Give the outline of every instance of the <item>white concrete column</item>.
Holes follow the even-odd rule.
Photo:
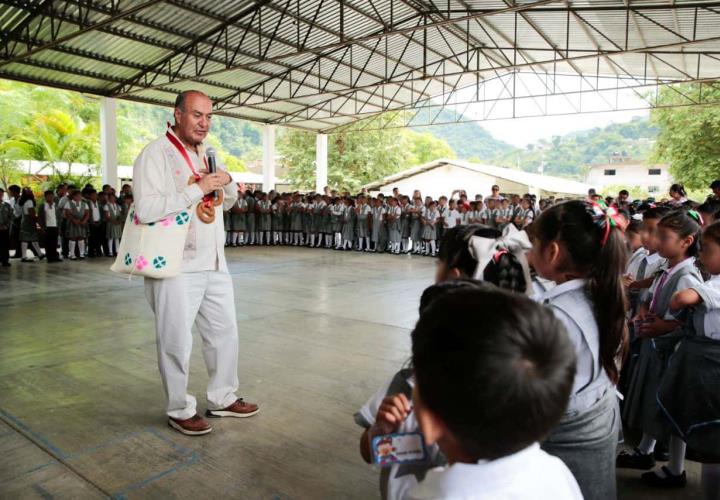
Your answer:
[[[316,174],[315,191],[322,194],[325,186],[327,186],[328,178],[327,146],[327,134],[322,134],[318,133],[316,139]]]
[[[262,164],[263,182],[263,191],[266,192],[275,189],[275,125],[264,125],[262,138],[263,146],[263,160]]]
[[[116,189],[119,189],[118,180],[117,150],[117,131],[116,108],[116,99],[104,97],[101,99],[100,120],[101,144],[101,164],[102,180],[103,184],[108,184]]]

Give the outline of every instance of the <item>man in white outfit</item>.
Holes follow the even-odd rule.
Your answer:
[[[209,173],[206,168],[204,140],[210,128],[212,115],[212,101],[199,91],[186,91],[177,96],[174,113],[175,125],[168,128],[167,133],[144,148],[134,164],[134,198],[136,214],[141,223],[152,223],[202,202],[204,197],[222,189],[224,196],[223,204],[214,207],[214,221],[202,221],[193,208],[184,250],[181,275],[165,279],[144,278],[146,295],[155,316],[158,362],[167,400],[168,425],[186,435],[200,435],[212,432],[211,424],[196,412],[196,399],[187,393],[189,366],[192,344],[191,327],[195,324],[203,342],[203,354],[209,377],[206,417],[249,417],[259,412],[258,406],[237,397],[238,337],[232,279],[228,271],[224,253],[225,236],[222,211],[232,207],[237,197],[237,191],[230,175],[219,166],[217,173]],[[209,205],[213,199],[204,198]]]

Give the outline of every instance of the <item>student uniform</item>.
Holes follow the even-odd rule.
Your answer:
[[[422,239],[423,227],[421,220],[422,211],[425,209],[421,206],[412,206],[413,209],[410,215],[411,225],[411,238],[413,242],[413,250],[419,250],[420,246],[420,243]]]
[[[362,205],[358,205],[357,210],[357,216],[356,233],[358,238],[367,238],[370,236],[370,232],[368,220],[372,215],[372,209],[367,203]]]
[[[268,200],[260,200],[257,205],[259,213],[258,216],[258,226],[257,230],[261,232],[269,232],[271,229],[272,218],[271,209],[271,202]]]
[[[461,215],[457,209],[448,210],[445,220],[446,228],[449,229],[455,227],[458,223],[458,219],[461,219]]]
[[[10,231],[13,220],[13,209],[6,201],[0,201],[0,264],[6,265],[9,264],[10,235]]]
[[[441,240],[445,230],[444,226],[445,220],[448,215],[449,211],[448,205],[442,206],[438,203],[436,210],[437,210],[437,219],[435,224],[436,228],[436,237],[433,239]]]
[[[312,203],[312,228],[311,232],[316,235],[320,233],[324,232],[323,227],[324,210],[326,206],[326,204],[323,200]]]
[[[39,242],[39,235],[36,224],[36,218],[39,214],[36,213],[34,218],[30,216],[30,211],[36,208],[33,201],[28,199],[23,205],[22,209],[20,233],[20,242]]]
[[[561,460],[546,453],[536,443],[511,455],[490,461],[482,460],[475,464],[457,463],[450,466],[433,469],[427,472],[425,479],[410,491],[407,498],[414,500],[447,499],[518,500],[524,499],[545,500],[582,500],[583,496],[577,482],[566,465]]]
[[[660,417],[672,433],[681,437],[688,445],[687,458],[704,463],[720,463],[720,379],[720,274],[703,283],[697,284],[690,287],[699,294],[703,302],[692,309],[684,328],[685,337],[671,358],[657,395]]]
[[[675,331],[653,338],[641,339],[640,353],[632,372],[623,406],[623,420],[631,429],[638,429],[658,439],[667,438],[666,429],[658,424],[656,417],[657,407],[656,395],[669,359],[682,336],[682,328],[678,327]],[[657,275],[649,291],[650,311],[667,320],[676,320],[669,307],[670,299],[675,292],[700,285],[703,281],[694,258],[687,258],[673,267],[665,269]]]
[[[372,207],[372,240],[376,245],[376,250],[380,250],[378,247],[380,240],[381,233],[381,229],[384,224],[384,219],[385,210],[383,206],[377,207]]]
[[[283,209],[281,203],[277,201],[271,205],[271,230],[276,233],[282,233],[283,229]]]
[[[342,218],[343,222],[342,229],[342,237],[343,243],[350,242],[350,243],[354,242],[355,236],[355,227],[356,219],[354,209],[351,205],[343,206],[343,214]]]
[[[428,447],[426,462],[417,464],[395,465],[382,468],[380,472],[380,493],[383,500],[399,499],[406,498],[408,492],[424,478],[427,471],[435,467],[446,464],[446,460],[440,451],[438,446],[435,444]],[[385,397],[398,394],[404,394],[410,402],[414,385],[414,377],[411,369],[406,368],[396,373],[391,380],[381,386],[377,392],[355,413],[354,419],[357,424],[365,429],[369,429],[375,422],[378,411]],[[404,433],[419,432],[419,427],[413,411],[408,416],[400,425],[397,432]]]
[[[74,219],[80,221],[82,220],[87,209],[83,201],[77,202],[72,199],[66,207]],[[86,235],[84,225],[82,224],[77,225],[68,220],[67,235],[68,239],[84,239]]]
[[[624,274],[628,276],[632,277],[633,280],[637,280],[637,274],[641,263],[648,255],[648,251],[642,246],[635,250],[631,256],[628,260]]]
[[[411,211],[412,207],[409,203],[402,206],[401,209],[402,213],[400,221],[400,228],[401,238],[404,240],[411,238],[412,227],[411,218]]]
[[[291,225],[290,230],[293,232],[303,232],[303,227],[304,221],[303,221],[305,205],[301,202],[294,202],[291,207]]]
[[[401,223],[400,218],[402,214],[402,209],[398,206],[389,206],[387,209],[387,216],[388,242],[392,244],[399,243],[402,237],[401,228]]]
[[[437,239],[437,227],[436,223],[439,216],[437,210],[427,209],[424,215],[424,219],[428,223],[424,224],[422,238],[429,241]]]
[[[331,231],[333,233],[342,233],[342,220],[344,212],[344,206],[340,203],[335,203],[330,206],[330,213],[331,217],[330,221]]]
[[[233,232],[245,232],[247,229],[247,212],[239,212],[235,210],[247,210],[248,206],[247,201],[243,198],[238,198],[231,209],[230,228]]]
[[[247,231],[251,236],[251,240],[254,244],[254,234],[252,234],[256,232],[256,205],[257,201],[253,195],[245,197],[248,210],[246,214],[246,225]]]
[[[122,212],[119,206],[115,203],[107,203],[104,207],[104,211],[109,217],[106,226],[106,233],[105,235],[106,239],[115,239],[119,240],[121,237],[121,229],[123,221],[122,216]]]
[[[619,410],[614,387],[600,363],[600,334],[589,296],[587,280],[574,279],[555,286],[543,294],[541,302],[551,308],[556,317],[565,325],[569,338],[574,345],[577,358],[577,369],[568,407],[561,421],[542,445],[545,451],[562,459],[575,476],[585,498],[601,500],[616,498],[615,460],[617,439],[619,428]]]

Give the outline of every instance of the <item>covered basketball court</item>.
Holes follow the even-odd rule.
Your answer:
[[[273,188],[276,128],[293,127],[317,133],[316,188],[327,184],[327,140],[333,133],[447,123],[448,109],[457,122],[594,112],[655,107],[660,88],[674,88],[681,106],[711,105],[706,96],[686,96],[672,85],[690,81],[702,89],[715,84],[720,75],[720,2],[657,0],[435,0],[0,0],[0,77],[100,95],[103,181],[117,184],[117,98],[171,107],[179,90],[200,89],[214,100],[216,114],[262,123],[264,189]],[[192,440],[164,428],[151,315],[138,280],[128,283],[107,271],[108,263],[15,266],[0,278],[0,496],[11,498],[191,497],[276,498],[371,498],[377,495],[377,472],[362,464],[357,449],[359,431],[351,414],[406,360],[420,292],[433,280],[431,259],[325,253],[306,249],[243,249],[227,252],[238,304],[241,392],[263,404],[263,413],[249,422],[220,422],[208,438]],[[620,473],[621,498],[663,497],[641,486],[635,474]],[[200,395],[205,384],[199,343],[193,352],[191,390]],[[698,496],[698,467],[690,462],[688,487],[666,499]]]

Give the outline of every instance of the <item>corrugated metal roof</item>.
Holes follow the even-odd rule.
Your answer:
[[[455,113],[461,117],[469,102],[491,102],[486,118],[497,117],[510,108],[514,117],[528,112],[507,103],[508,96],[520,103],[536,99],[535,91],[520,79],[494,97],[486,94],[481,82],[525,74],[536,80],[546,80],[544,100],[551,102],[562,94],[615,88],[672,82],[714,80],[720,77],[720,1],[702,0],[522,0],[449,0],[442,2],[421,0],[137,0],[129,3],[101,0],[7,0],[0,6],[0,76],[109,96],[170,105],[176,92],[197,87],[216,100],[217,113],[314,130],[332,131],[338,125],[364,120],[388,110],[416,112],[410,123],[438,113],[416,111],[422,107],[456,106]],[[574,75],[578,83],[568,92],[557,82],[562,75]],[[472,98],[461,103],[460,91],[476,88]]]

